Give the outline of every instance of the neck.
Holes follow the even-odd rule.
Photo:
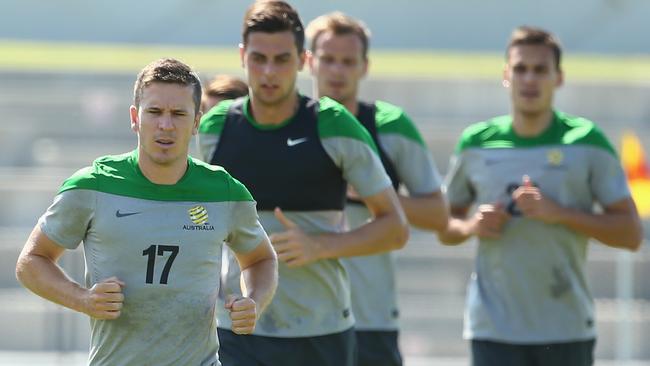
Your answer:
[[[352,115],[357,116],[358,110],[358,101],[356,97],[355,98],[351,98],[347,100],[340,102]]]
[[[522,137],[536,137],[545,131],[552,121],[553,115],[553,111],[550,109],[539,113],[529,113],[518,111],[513,111],[513,127],[516,134]]]
[[[256,98],[252,94],[250,97],[250,111],[256,122],[262,125],[276,125],[282,123],[294,115],[299,103],[299,95],[295,92],[290,94],[290,96],[275,104],[266,104]]]
[[[355,93],[353,97],[342,100],[335,100],[344,106],[352,115],[356,116],[358,112],[358,97],[356,93]],[[326,96],[319,92],[317,86],[318,83],[315,80],[314,84],[314,88],[313,90],[315,95],[319,98]]]
[[[155,184],[166,185],[172,185],[177,183],[183,176],[187,170],[188,166],[187,159],[178,159],[178,160],[165,165],[154,162],[140,151],[139,154],[138,165],[143,175],[150,181]]]

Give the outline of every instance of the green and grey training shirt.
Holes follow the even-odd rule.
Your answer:
[[[142,175],[138,165],[138,155],[135,151],[127,154],[98,158],[91,167],[80,170],[64,182],[53,203],[39,221],[41,229],[51,240],[68,249],[74,249],[83,241],[86,266],[85,282],[87,287],[114,275],[124,282],[124,305],[120,318],[113,320],[91,319],[90,365],[218,365],[215,313],[222,245],[225,241],[235,252],[249,252],[267,237],[257,218],[254,201],[246,188],[223,169],[189,158],[187,171],[175,185],[160,185],[152,183]]]
[[[370,130],[374,125],[376,144],[382,150],[392,166],[398,181],[404,184],[411,196],[429,194],[439,191],[441,187],[441,179],[430,152],[415,125],[402,109],[386,102],[377,101],[372,105],[360,102],[358,117],[361,123]],[[395,278],[395,260],[393,252],[374,255],[344,258],[342,261],[349,275],[352,291],[352,307],[356,322],[355,329],[364,330],[396,330],[398,326],[398,308]],[[365,205],[348,202],[345,209],[346,219],[351,228],[356,228],[371,219],[371,215]],[[375,113],[365,113],[369,109]]]
[[[449,174],[446,181],[446,192],[452,208],[500,202],[513,215],[504,228],[501,236],[498,240],[480,239],[475,267],[468,289],[464,336],[470,339],[484,339],[523,344],[564,342],[590,339],[596,336],[593,305],[585,274],[585,267],[588,238],[562,225],[554,225],[523,217],[511,199],[512,192],[522,184],[522,177],[526,174],[545,196],[563,206],[592,213],[595,202],[606,206],[630,196],[625,177],[615,152],[608,140],[591,121],[555,111],[551,125],[540,135],[533,138],[522,138],[513,131],[511,116],[504,116],[471,126],[464,131],[452,160]]]

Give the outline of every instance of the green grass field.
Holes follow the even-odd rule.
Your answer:
[[[219,73],[240,74],[241,70],[237,48],[223,48],[112,44],[100,44],[32,42],[0,40],[0,70],[9,71],[38,71],[104,73],[136,73],[147,63],[159,57],[175,57],[188,63],[201,72],[208,74]],[[503,63],[503,55],[499,53],[468,53],[432,51],[386,50],[375,50],[371,55],[371,73],[373,77],[473,79],[490,79],[499,78]],[[567,79],[594,82],[650,83],[650,55],[635,56],[566,55],[563,64]]]

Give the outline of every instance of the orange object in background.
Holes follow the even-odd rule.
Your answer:
[[[621,154],[622,166],[627,176],[632,195],[638,210],[641,217],[646,218],[650,218],[650,168],[643,148],[637,135],[632,132],[624,132],[622,139]]]

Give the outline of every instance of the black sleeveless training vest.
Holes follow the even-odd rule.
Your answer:
[[[223,167],[234,177],[243,183],[249,190],[257,202],[257,210],[272,210],[276,207],[286,210],[295,211],[342,210],[345,202],[346,183],[340,169],[336,166],[322,146],[318,130],[319,101],[300,95],[298,111],[289,123],[279,128],[266,130],[255,127],[245,116],[243,108],[247,98],[236,100],[229,108],[216,150],[210,162]]]

